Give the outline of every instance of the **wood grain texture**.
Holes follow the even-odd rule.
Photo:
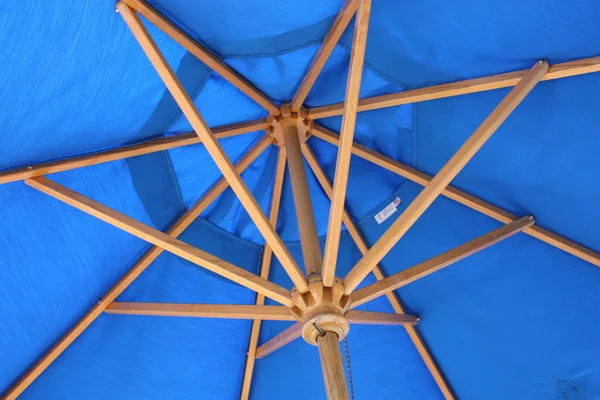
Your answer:
[[[300,323],[296,323],[290,327],[286,329],[282,332],[269,340],[262,345],[258,347],[255,358],[260,359],[268,355],[281,348],[302,336],[302,329],[303,325]]]
[[[345,294],[349,295],[357,287],[373,268],[391,249],[442,192],[483,145],[533,88],[548,69],[548,64],[544,61],[540,61],[533,66],[528,74],[517,84],[451,158],[431,181],[412,202],[355,266],[344,279],[345,289]]]
[[[338,342],[338,336],[332,332],[325,332],[324,336],[317,339],[318,346],[327,397],[328,400],[349,400],[349,398],[342,358]]]
[[[161,255],[164,250],[159,247],[153,246],[97,301],[52,347],[16,381],[1,399],[13,400],[21,394],[70,344],[74,342],[83,331],[88,328],[91,324],[148,266]],[[228,187],[227,182],[222,178],[217,182],[196,203],[179,218],[167,232],[169,236],[177,237],[205,210],[208,205]],[[265,137],[251,148],[236,164],[236,168],[240,173],[252,163],[271,143],[271,138]]]
[[[249,397],[256,356],[261,323],[261,319],[255,319],[252,325],[247,355],[240,399],[247,400]],[[270,221],[272,225],[276,227],[280,208],[282,192],[286,166],[286,152],[284,147],[280,147],[274,180],[270,214]],[[268,280],[272,258],[272,252],[267,243],[264,248],[261,263],[260,277]],[[257,294],[256,305],[263,305],[265,299],[263,295]]]
[[[307,71],[293,97],[291,103],[291,108],[292,112],[298,112],[332,52],[355,13],[358,5],[358,0],[346,0],[331,27],[321,46],[314,57]]]
[[[371,6],[371,0],[360,0],[358,7],[351,53],[340,135],[340,141],[336,164],[333,188],[323,260],[322,277],[324,286],[331,287],[334,282],[342,223],[342,216],[345,205],[347,182],[348,184],[351,154],[356,120],[357,107],[359,98],[367,39],[369,21]]]
[[[0,184],[31,178],[93,165],[166,150],[201,143],[201,139],[193,132],[167,137],[157,138],[141,144],[126,146],[119,148],[70,158],[61,160],[42,163],[6,171],[0,172]],[[220,139],[263,129],[267,126],[265,118],[256,120],[221,126],[213,129],[216,138]]]
[[[133,34],[186,117],[194,130],[201,139],[207,150],[245,209],[279,260],[298,290],[302,293],[308,292],[308,286],[304,275],[269,221],[256,200],[238,173],[202,117],[193,102],[158,48],[137,14],[126,4],[122,2],[117,3],[117,8]]]
[[[176,42],[225,79],[253,100],[263,107],[270,113],[274,115],[279,115],[279,107],[274,103],[251,83],[235,71],[213,53],[170,22],[144,0],[123,0],[123,2],[135,10]]]
[[[194,206],[190,210],[195,210],[196,217],[197,217],[230,186],[224,177],[222,177],[210,187]],[[272,144],[272,139],[266,135],[249,149],[238,161],[235,165],[236,171],[241,174],[250,164],[258,158],[258,156]]]
[[[231,319],[254,319],[284,321],[294,321],[296,319],[288,307],[280,306],[250,305],[226,304],[197,304],[163,303],[127,302],[112,302],[104,311],[109,314],[157,316],[184,317]],[[359,319],[369,320],[369,316],[361,316]],[[377,317],[370,317],[373,319]]]
[[[558,248],[570,254],[594,265],[600,268],[600,253],[588,248],[539,226],[535,225],[524,230],[525,233],[550,245]],[[390,158],[361,145],[354,144],[352,151],[356,155],[422,186],[426,186],[432,181],[433,177]],[[492,218],[504,223],[516,221],[519,217],[472,195],[451,186],[449,186],[442,191],[442,195]],[[311,134],[334,145],[340,142],[337,134],[323,127],[315,125],[311,130]]]
[[[366,111],[395,106],[474,93],[515,86],[530,70],[521,70],[512,72],[450,83],[384,95],[361,99],[358,105],[358,112]],[[600,72],[600,56],[552,65],[540,80],[544,81],[557,79],[596,72]],[[308,109],[308,119],[318,119],[342,114],[344,102]]]
[[[406,325],[405,327],[409,336],[413,342],[424,362],[441,391],[446,400],[454,400],[454,396],[451,389],[422,339],[416,329],[411,325]],[[319,164],[316,158],[306,143],[302,143],[302,150],[303,154],[315,176],[322,187],[327,196],[331,199],[333,189],[329,179]],[[348,212],[344,208],[343,222],[354,242],[363,256],[366,254],[369,248],[365,240]],[[385,294],[392,307],[397,314],[405,314],[404,308],[400,300],[394,291],[390,291]],[[386,277],[385,276],[380,266],[376,265],[372,271],[378,282]]]
[[[288,307],[293,307],[289,291],[273,283],[259,277],[245,270],[190,245],[101,204],[44,177],[36,177],[25,181],[26,184],[34,188],[101,220],[187,260],[208,270],[233,281],[252,290],[260,293]]]
[[[534,217],[527,216],[510,223],[466,243],[432,258],[398,273],[390,276],[356,291],[351,296],[351,307],[357,307],[386,293],[395,290],[465,258],[517,233],[534,224]]]
[[[291,183],[297,221],[305,270],[307,276],[316,273],[320,273],[323,260],[321,250],[312,203],[307,180],[305,167],[300,144],[300,140],[296,126],[286,126],[283,131],[285,148],[287,152],[289,176]]]
[[[416,325],[419,321],[417,317],[413,315],[400,314],[396,313],[375,312],[351,310],[346,315],[346,319],[352,324],[384,325],[399,325],[403,326],[412,325]],[[286,307],[279,306],[284,309]]]

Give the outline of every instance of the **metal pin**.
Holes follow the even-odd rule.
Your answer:
[[[313,323],[314,328],[318,331],[320,336],[323,337],[325,336],[325,332],[315,323]]]

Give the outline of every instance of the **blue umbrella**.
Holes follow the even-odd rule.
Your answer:
[[[103,2],[45,4],[9,1],[0,6],[1,111],[0,218],[0,389],[3,399],[161,398],[358,399],[477,399],[600,399],[600,322],[595,313],[600,304],[599,151],[600,8],[595,2],[421,2],[417,4],[384,0],[306,1],[299,3],[122,0],[116,4]]]

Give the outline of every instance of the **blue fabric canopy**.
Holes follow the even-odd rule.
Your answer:
[[[458,399],[600,399],[600,268],[521,233],[397,291],[409,312],[421,317],[417,328]],[[193,131],[110,0],[68,1],[3,0],[0,6],[0,171]],[[592,0],[410,1],[373,0],[361,93],[361,98],[528,68],[541,58],[554,63],[600,55],[600,3]],[[149,247],[147,243],[18,182],[0,184],[0,393],[4,392],[64,334]],[[600,251],[600,112],[600,74],[595,73],[540,83],[451,184],[519,216],[533,214],[538,225],[596,251]],[[240,394],[251,321],[116,315],[102,314],[22,395],[23,399],[234,399]],[[264,0],[178,1],[152,0],[151,4],[175,24],[202,43],[278,104],[290,100],[344,1],[275,2]],[[199,144],[49,175],[53,180],[163,232],[222,176],[203,146]],[[433,176],[510,90],[498,90],[363,112],[358,117],[354,141]],[[356,325],[348,337],[356,399],[435,399],[444,398],[403,327]],[[119,301],[254,304],[255,293],[165,252],[119,297]],[[444,197],[439,197],[380,264],[388,276],[499,227],[500,223]],[[210,127],[267,116],[265,110],[145,20],[148,28]],[[229,187],[180,237],[183,241],[257,274],[265,241]],[[369,243],[373,244],[420,192],[421,187],[358,157],[352,157],[346,205]],[[317,349],[300,339],[257,362],[250,397],[258,399],[316,399],[325,397]],[[343,102],[353,33],[351,22],[305,101],[308,107]],[[272,145],[241,175],[264,211],[269,209],[278,149]],[[277,230],[300,265],[302,258],[290,183],[286,177]],[[307,174],[319,234],[324,245],[330,202],[313,175]],[[219,140],[229,157],[235,162],[265,134],[259,131]],[[343,277],[361,257],[349,234],[343,232],[336,275]],[[332,180],[338,148],[314,137],[307,142]],[[263,322],[259,343],[263,343],[290,325],[284,322]],[[293,285],[275,257],[269,279],[289,289]],[[380,224],[373,217],[396,197],[402,202],[391,218]],[[360,309],[393,312],[384,297]],[[316,122],[339,133],[341,117],[330,117]]]

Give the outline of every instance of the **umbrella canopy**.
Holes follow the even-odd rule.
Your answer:
[[[600,198],[599,173],[600,5],[593,1],[423,1],[368,0],[279,2],[124,0],[120,2],[44,2],[7,0],[0,5],[0,128],[0,392],[5,399],[143,399],[316,398],[489,399],[600,398],[600,322],[596,311],[600,306]]]

